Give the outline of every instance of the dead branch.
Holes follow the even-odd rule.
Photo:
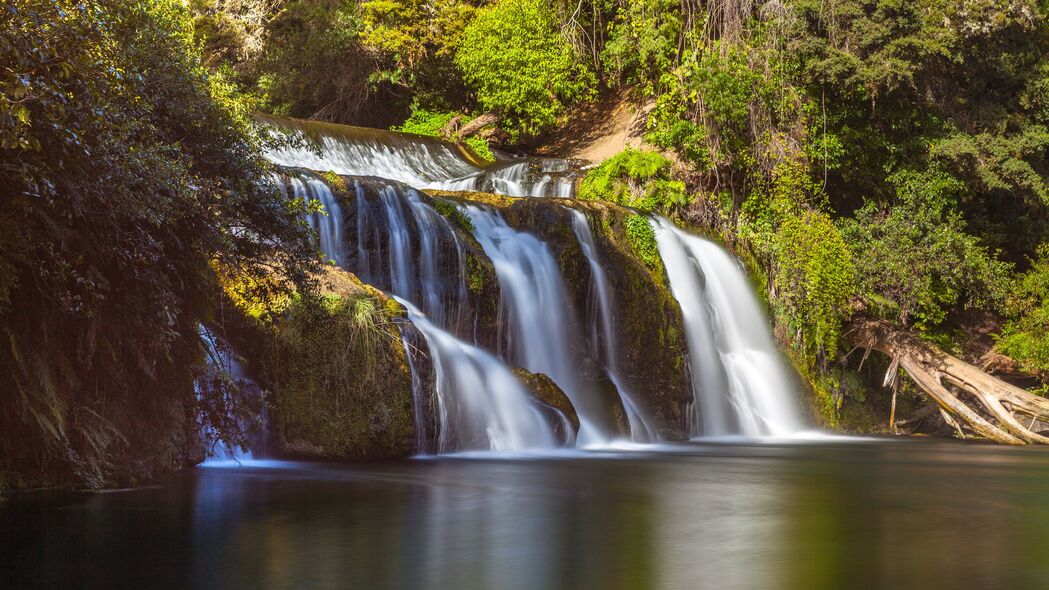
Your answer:
[[[850,322],[848,338],[852,344],[886,353],[892,360],[892,365],[904,370],[927,396],[937,403],[946,421],[963,436],[974,435],[1005,444],[1049,444],[1049,438],[1041,433],[1049,424],[1049,401],[995,377],[974,366],[944,352],[910,333],[881,320],[862,318]],[[893,377],[886,375],[887,384]]]

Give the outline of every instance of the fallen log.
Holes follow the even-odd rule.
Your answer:
[[[885,382],[890,384],[898,368],[904,370],[924,393],[937,404],[946,422],[964,437],[980,437],[1006,444],[1049,444],[1049,438],[1042,433],[1049,429],[1049,400],[1010,384],[958,358],[946,353],[914,335],[885,321],[871,318],[861,318],[852,321],[847,328],[846,338],[852,345],[884,353],[892,359]]]
[[[501,117],[494,112],[487,112],[460,127],[457,132],[457,136],[461,138],[466,138],[475,134],[485,127],[497,123]]]

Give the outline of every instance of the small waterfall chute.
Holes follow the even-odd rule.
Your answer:
[[[509,318],[508,359],[529,371],[546,374],[566,393],[580,418],[579,442],[583,445],[607,443],[613,429],[601,419],[605,411],[593,388],[580,373],[581,361],[574,345],[573,320],[561,271],[547,245],[532,234],[512,229],[496,211],[468,204],[464,208],[472,222],[475,237],[493,264],[499,280],[502,304]]]
[[[601,353],[598,349],[603,348],[604,367],[610,379],[617,388],[626,413],[631,433],[631,439],[635,442],[654,442],[660,439],[658,433],[650,423],[644,409],[639,402],[630,392],[620,372],[614,316],[614,305],[612,289],[607,275],[599,259],[597,247],[586,215],[581,211],[569,208],[572,218],[573,230],[590,267],[592,287],[596,295],[596,309],[598,321],[594,322],[591,339],[595,357]]]
[[[690,437],[740,435],[751,437],[792,435],[801,429],[801,422],[794,404],[795,394],[791,385],[792,381],[771,335],[766,318],[739,264],[723,249],[709,241],[681,230],[664,217],[654,217],[651,222],[673,293],[682,310],[687,338],[694,399],[688,421]]]
[[[471,450],[520,451],[553,448],[572,441],[558,441],[548,417],[532,399],[530,394],[508,368],[490,353],[462,341],[434,324],[411,302],[398,298],[408,311],[409,318],[426,340],[434,369],[434,383],[440,427],[437,452],[442,453]]]

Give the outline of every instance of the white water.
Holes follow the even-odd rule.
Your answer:
[[[434,369],[434,391],[438,418],[437,453],[474,450],[511,451],[552,448],[562,444],[572,444],[574,440],[558,440],[550,421],[510,369],[493,355],[456,337],[449,329],[458,325],[466,295],[464,257],[458,238],[447,220],[421,199],[418,192],[394,182],[368,180],[377,192],[374,209],[370,208],[363,180],[357,180],[358,238],[376,231],[376,243],[385,247],[385,264],[370,265],[378,276],[370,278],[384,284],[408,310],[409,319],[424,337]],[[408,340],[402,335],[402,343],[409,354],[416,410],[416,425],[419,432],[418,448],[424,451],[423,392]],[[451,298],[446,292],[447,277],[441,276],[442,261],[445,267],[457,270]],[[454,251],[454,260],[441,260],[442,255]],[[382,221],[382,229],[369,227],[372,221]],[[370,259],[365,255],[358,264]]]
[[[511,371],[492,355],[477,347],[467,344],[430,322],[418,308],[406,300],[397,298],[408,310],[409,318],[426,339],[435,372],[435,389],[440,427],[437,452],[441,453],[468,450],[517,451],[557,447],[559,443],[549,422]]]
[[[588,261],[591,272],[591,282],[597,297],[597,310],[600,321],[600,334],[596,321],[591,331],[591,341],[594,356],[599,357],[600,342],[603,343],[605,369],[618,391],[628,418],[632,442],[657,442],[659,438],[655,430],[648,422],[644,410],[627,388],[626,384],[620,373],[616,342],[614,315],[615,310],[610,283],[598,256],[597,247],[586,215],[579,210],[568,208],[573,218],[573,230]]]
[[[310,201],[318,201],[322,211],[308,215],[307,219],[311,227],[318,233],[321,252],[338,265],[344,264],[346,256],[343,235],[343,213],[329,186],[321,179],[308,172],[290,176],[288,183],[294,198]],[[289,187],[285,185],[280,176],[273,177],[281,191],[286,195]]]
[[[377,179],[358,179],[354,181],[356,193],[356,254],[352,263],[348,261],[343,266],[354,272],[364,281],[389,291],[417,305],[436,325],[454,332],[460,324],[467,295],[463,249],[458,237],[448,220],[423,201],[419,192],[396,182]],[[366,245],[370,239],[373,252]],[[370,198],[369,191],[377,197]]]
[[[223,345],[212,331],[201,325],[198,330],[206,348],[206,362],[212,369],[225,374],[235,383],[241,392],[254,385],[247,376],[243,368],[227,346]],[[254,459],[253,449],[246,450],[225,440],[212,424],[206,423],[204,417],[200,415],[201,438],[207,445],[205,451],[206,463],[238,462]],[[238,405],[239,401],[230,397],[235,393],[231,388],[222,388],[223,398],[221,402],[227,413],[223,420],[228,421],[224,428],[241,428],[231,410]],[[194,388],[199,400],[202,393],[200,384],[195,383]]]
[[[511,229],[497,212],[476,206],[465,206],[475,230],[474,235],[495,267],[501,289],[501,303],[509,316],[509,359],[527,370],[548,375],[568,396],[580,419],[579,443],[584,446],[606,443],[610,434],[593,417],[600,414],[600,401],[580,375],[580,357],[573,352],[572,320],[566,290],[560,270],[547,245],[531,234]]]
[[[534,158],[504,161],[483,167],[470,162],[462,150],[454,143],[434,138],[389,131],[266,116],[259,116],[259,122],[289,134],[298,141],[269,151],[266,155],[269,160],[279,165],[354,176],[372,176],[398,181],[419,189],[427,188],[451,190],[492,192],[512,196],[572,197],[578,172],[572,170],[566,161],[552,158]]]
[[[796,397],[789,374],[771,337],[768,322],[739,264],[723,250],[711,242],[680,230],[665,218],[657,217],[651,221],[673,293],[682,309],[687,337],[694,399],[688,423],[690,437],[738,434],[750,437],[791,435],[801,430],[801,422],[793,402]]]

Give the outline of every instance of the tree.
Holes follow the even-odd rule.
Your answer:
[[[0,462],[65,475],[93,485],[158,472],[192,462],[199,440],[192,368],[203,357],[198,325],[214,311],[216,287],[209,263],[216,262],[258,279],[278,269],[303,287],[316,260],[300,203],[287,201],[271,186],[247,109],[224,78],[209,75],[201,63],[189,15],[179,0],[81,2],[73,0],[14,0],[0,14],[0,170],[0,242],[19,246],[0,249],[0,294],[6,293],[6,305],[0,305],[0,431]]]
[[[484,109],[499,111],[512,138],[535,135],[555,124],[567,105],[593,95],[596,80],[592,72],[578,61],[572,46],[560,33],[556,15],[543,0],[500,0],[494,4],[478,11],[475,19],[465,29],[454,59],[469,86],[476,92],[478,104]]]

